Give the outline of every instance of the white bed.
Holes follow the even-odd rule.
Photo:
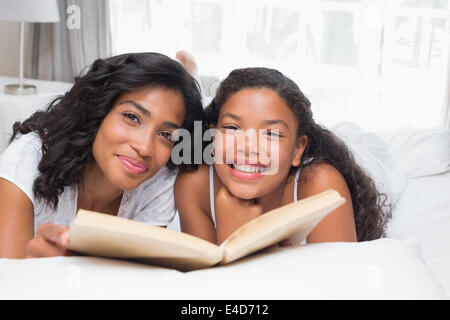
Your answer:
[[[334,129],[349,145],[355,152],[357,161],[372,175],[381,189],[390,195],[395,204],[393,217],[388,232],[388,238],[358,243],[333,243],[311,244],[302,247],[269,249],[230,265],[185,273],[167,269],[130,262],[90,257],[62,257],[20,260],[0,259],[0,299],[91,299],[95,298],[118,299],[448,299],[450,295],[450,130],[406,128],[390,134],[378,135],[366,132],[351,124],[342,124]],[[177,229],[176,219],[170,228]]]

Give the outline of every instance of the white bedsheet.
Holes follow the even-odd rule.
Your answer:
[[[387,299],[445,299],[446,295],[423,260],[420,251],[413,241],[403,241],[395,239],[380,239],[372,241],[357,243],[329,243],[311,244],[301,247],[292,247],[271,249],[228,265],[185,273],[173,270],[123,261],[90,257],[63,257],[17,260],[0,259],[0,299],[203,299]]]

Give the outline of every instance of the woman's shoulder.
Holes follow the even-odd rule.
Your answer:
[[[25,193],[36,207],[36,203],[34,198],[33,187],[34,181],[39,175],[38,165],[42,157],[41,147],[42,145],[42,141],[37,133],[32,132],[21,136],[14,139],[0,156],[0,178],[7,180],[15,185]]]
[[[29,132],[29,133],[15,137],[13,141],[8,145],[5,151],[9,149],[33,149],[39,151],[41,150],[42,142],[42,141],[38,133],[34,132]]]
[[[34,132],[27,133],[16,138],[11,142],[0,156],[0,168],[15,166],[19,165],[24,166],[29,166],[33,164],[37,166],[42,156],[42,141],[38,134]]]

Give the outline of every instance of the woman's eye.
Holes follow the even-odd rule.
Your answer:
[[[139,119],[135,114],[131,113],[123,113],[123,116],[130,120],[134,122],[139,123]]]
[[[160,135],[164,138],[170,141],[172,141],[172,134],[169,132],[161,132]]]

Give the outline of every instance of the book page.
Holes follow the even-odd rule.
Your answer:
[[[85,254],[113,258],[123,258],[136,260],[140,262],[174,268],[184,271],[192,270],[211,266],[221,261],[223,253],[221,248],[209,242],[187,234],[144,223],[105,214],[83,210],[79,210],[75,219],[70,228],[70,241],[68,249]]]
[[[296,242],[301,242],[326,215],[345,202],[344,198],[340,196],[338,192],[334,190],[329,190],[316,195],[287,205],[268,212],[257,218],[247,223],[235,231],[223,242],[221,246],[224,250],[224,257],[222,264],[228,263],[294,236]]]

